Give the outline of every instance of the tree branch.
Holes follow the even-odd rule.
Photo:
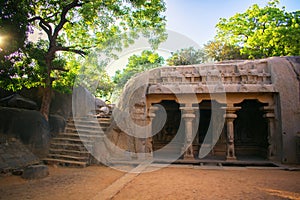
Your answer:
[[[52,35],[52,29],[49,23],[43,18],[39,16],[35,16],[35,17],[28,19],[28,22],[33,22],[37,20],[41,21],[39,22],[39,26],[45,31],[49,39],[49,41]]]
[[[79,1],[78,0],[74,0],[74,1],[67,5],[62,9],[61,18],[59,23],[56,27],[53,34],[53,38],[55,41],[57,37],[59,32],[63,27],[66,22],[68,22],[68,20],[66,18],[67,13],[73,8],[80,6],[84,5],[82,4],[84,3],[79,3]]]
[[[53,67],[50,69],[55,70],[67,72],[70,70],[62,68],[57,67]]]
[[[57,46],[55,49],[55,51],[62,51],[71,52],[81,55],[82,57],[86,57],[84,56],[88,54],[85,52],[85,51],[77,49],[75,49],[72,47],[67,47]]]

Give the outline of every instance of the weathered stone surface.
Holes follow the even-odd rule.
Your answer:
[[[44,118],[39,111],[20,109],[14,108],[0,107],[0,133],[10,136],[18,138],[29,148],[32,152],[41,157],[45,156],[47,152],[47,146],[49,145],[50,135],[49,127],[48,123]]]
[[[45,165],[31,165],[33,166],[29,166],[24,169],[22,176],[22,178],[27,179],[38,179],[43,178],[49,175],[49,171],[47,166]]]
[[[37,103],[33,101],[18,94],[14,94],[9,96],[8,96],[4,98],[0,99],[0,105],[2,106],[9,107],[20,108],[33,110],[37,110],[38,108],[38,107]]]
[[[50,132],[52,135],[56,135],[58,133],[64,132],[66,124],[66,122],[65,118],[59,115],[50,115],[49,118],[49,122]]]
[[[26,166],[39,163],[39,159],[22,144],[18,139],[6,136],[1,134],[0,137],[0,173],[3,172],[7,172],[12,171],[26,167]]]
[[[62,116],[66,121],[72,114],[72,94],[65,94],[54,91],[50,108],[50,114],[58,116],[56,115]]]

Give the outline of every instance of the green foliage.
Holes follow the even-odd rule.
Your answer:
[[[2,0],[0,3],[0,36],[1,40],[0,45],[0,56],[6,55],[10,55],[8,54],[15,52],[21,48],[24,47],[24,43],[26,39],[28,31],[30,33],[30,28],[28,25],[27,18],[34,13],[34,5],[33,7],[34,2],[29,0],[22,0],[24,1],[16,0]],[[1,61],[3,58],[1,56]]]
[[[24,52],[27,33],[31,30],[28,24],[27,19],[34,11],[33,1],[27,0],[22,1],[16,0],[11,0],[9,1],[0,1],[0,86],[6,89],[15,91],[24,87],[31,87],[32,85],[36,85],[36,81],[38,82],[40,77],[37,75],[40,69],[34,68],[34,64],[33,60],[27,57],[28,54]],[[33,80],[34,84],[30,84]]]
[[[129,79],[135,75],[141,72],[143,72],[147,70],[162,66],[164,62],[164,58],[160,56],[158,54],[148,50],[146,50],[141,53],[141,55],[135,55],[131,56],[128,60],[128,64],[126,66],[122,71],[118,70],[113,78],[114,83],[116,84],[116,88],[117,90],[121,90]]]
[[[170,66],[187,65],[198,64],[203,63],[207,61],[207,58],[204,51],[201,49],[199,49],[197,50],[192,47],[190,47],[188,48],[182,49],[177,51],[174,53],[173,53],[171,57],[167,59],[167,64]]]
[[[5,89],[14,91],[22,89],[22,87],[31,88],[31,87],[44,86],[43,80],[45,79],[46,73],[45,75],[46,70],[44,60],[46,50],[46,46],[44,41],[39,41],[37,44],[29,43],[25,46],[7,56],[8,55],[4,55],[0,62],[1,62],[0,81],[0,87]]]
[[[300,22],[300,11],[292,12],[286,12],[284,7],[280,9],[278,6],[280,1],[274,0],[269,2],[266,6],[262,8],[255,4],[249,8],[246,12],[236,14],[232,17],[228,19],[221,19],[217,25],[217,40],[221,41],[226,44],[241,47],[241,54],[248,55],[249,58],[261,58],[275,56],[300,55],[300,30],[299,26]]]
[[[207,57],[215,61],[232,60],[242,59],[246,59],[249,57],[246,55],[241,55],[240,50],[241,52],[241,47],[240,47],[236,45],[230,45],[230,44],[215,40],[214,41],[210,41],[206,44],[204,46],[204,50]]]
[[[157,0],[129,0],[125,2],[121,0],[67,0],[63,1],[51,0],[26,0],[22,1],[16,0],[1,1],[0,6],[1,28],[0,36],[5,35],[9,35],[10,44],[0,44],[1,49],[0,52],[0,87],[10,90],[16,90],[26,87],[45,86],[49,85],[61,91],[69,91],[74,83],[75,77],[79,72],[79,65],[83,62],[81,58],[77,56],[72,56],[63,52],[68,52],[78,54],[82,56],[87,55],[91,52],[98,50],[109,52],[120,49],[133,43],[140,33],[148,37],[150,43],[155,47],[166,38],[165,29],[165,18],[162,14],[165,10],[165,5],[163,1]],[[43,31],[48,37],[36,44],[28,41],[27,35],[33,27]],[[108,81],[107,75],[102,75],[106,81]],[[112,86],[104,86],[108,90]]]
[[[96,96],[103,99],[109,100],[114,89],[115,85],[107,73],[105,69],[107,65],[107,61],[100,61],[97,53],[93,52],[83,61],[80,63],[78,63],[79,69],[78,67],[77,77],[77,81],[76,83],[81,85],[85,87],[90,91]]]

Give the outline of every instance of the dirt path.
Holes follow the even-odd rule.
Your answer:
[[[300,171],[290,171],[263,169],[235,168],[203,169],[199,167],[169,167],[152,172],[139,174],[123,185],[119,191],[113,196],[113,200],[130,199],[300,199]],[[28,181],[16,176],[0,177],[0,199],[10,200],[15,199],[54,199],[61,200],[66,199],[75,200],[92,199],[96,197],[102,199],[99,195],[103,190],[124,177],[125,173],[114,170],[106,167],[97,166],[93,166],[82,169],[70,168],[57,168],[49,167],[50,171],[50,176],[44,179]]]
[[[75,168],[57,168],[49,167],[50,175],[44,179],[36,180],[25,180],[20,177],[14,176],[4,177],[0,177],[0,199],[11,200],[29,199],[40,200],[72,200],[91,199],[95,196],[102,190],[108,186],[124,174],[124,173],[106,167],[96,166],[91,166],[83,169]]]

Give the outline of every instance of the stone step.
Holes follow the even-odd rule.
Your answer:
[[[106,130],[106,128],[104,128],[100,129],[100,128],[97,130],[92,130],[77,128],[79,129],[67,127],[65,130],[65,132],[70,133],[77,133],[79,132],[81,134],[92,134],[99,135],[103,134]]]
[[[48,158],[63,159],[71,160],[80,161],[87,161],[89,158],[89,156],[76,156],[61,154],[48,154]]]
[[[58,135],[63,137],[76,138],[82,138],[94,140],[96,138],[103,138],[104,136],[105,135],[94,134],[90,134],[74,133],[69,133],[63,132],[65,133],[59,133]]]
[[[77,121],[75,125],[75,123],[69,123],[68,122],[67,127],[74,128],[93,129],[91,130],[98,129],[100,128],[98,127],[106,128],[110,126],[111,125],[110,121],[109,123],[94,123],[90,124],[84,123],[77,123]]]
[[[110,126],[110,124],[100,125],[102,124],[88,125],[74,124],[72,125],[68,125],[67,128],[79,129],[88,130],[97,130],[101,128],[102,129],[106,128]]]
[[[112,119],[108,117],[106,118],[74,118],[69,120],[68,122],[72,122],[76,121],[77,124],[77,122],[80,123],[89,123],[93,124],[91,123],[107,122],[111,122]]]
[[[57,164],[65,166],[70,166],[85,167],[87,166],[87,162],[78,161],[74,161],[62,159],[49,158],[46,158],[42,160],[48,164]]]
[[[50,147],[50,148],[55,149],[53,148],[62,149],[70,150],[83,151],[87,151],[87,147],[88,149],[92,149],[92,145],[84,144],[86,145],[80,144],[75,144],[62,142],[56,141],[58,142],[51,142]]]
[[[56,137],[52,139],[54,143],[58,141],[69,142],[80,143],[91,144],[94,142],[89,140],[84,140],[80,138],[76,138],[60,137]]]
[[[59,148],[55,149],[51,148],[49,150],[50,154],[52,153],[57,154],[61,154],[59,153],[66,155],[64,154],[75,155],[86,155],[90,153],[87,151],[79,151],[75,150],[61,149],[57,149]]]
[[[85,167],[91,162],[90,158],[92,158],[90,153],[88,150],[93,150],[93,145],[95,140],[103,138],[105,132],[111,124],[111,117],[102,117],[98,118],[94,115],[90,115],[92,116],[69,119],[64,133],[59,133],[57,137],[53,138],[51,142],[48,157],[44,161],[50,164],[50,163],[57,164],[65,166],[76,166]]]

